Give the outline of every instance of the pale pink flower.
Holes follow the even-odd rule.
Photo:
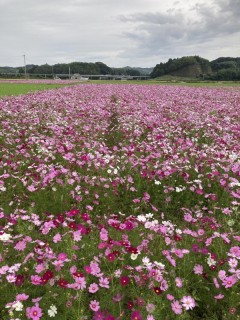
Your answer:
[[[6,280],[10,283],[14,283],[16,280],[17,279],[15,275],[14,274],[10,274],[6,276]]]
[[[38,285],[42,283],[42,281],[41,277],[37,275],[33,275],[32,277],[31,275],[31,283],[35,285]]]
[[[86,282],[84,277],[76,277],[75,280],[77,284],[78,284],[80,289],[82,290],[86,288]]]
[[[19,301],[24,301],[28,299],[29,297],[29,296],[23,293],[22,294],[18,294],[16,297],[16,300]]]
[[[26,242],[24,240],[20,240],[22,241],[17,242],[15,246],[13,247],[18,251],[24,251],[26,247]]]
[[[214,277],[213,280],[214,284],[216,288],[219,288],[220,286],[217,280],[218,279]]]
[[[102,228],[100,232],[100,239],[103,241],[107,241],[108,239],[108,231],[104,228]]]
[[[91,310],[96,312],[97,311],[100,309],[100,305],[98,301],[94,300],[92,300],[89,305],[89,306],[91,309]]]
[[[95,283],[92,283],[89,287],[89,289],[88,289],[90,293],[94,293],[98,291],[99,290],[99,286]]]
[[[200,274],[199,275],[203,274],[203,266],[199,264],[197,265],[195,265],[193,271],[194,269],[194,273],[196,274]]]
[[[178,300],[176,300],[172,302],[171,305],[172,311],[176,314],[181,314],[182,312],[182,307]]]
[[[156,307],[154,304],[150,303],[149,302],[146,306],[146,308],[147,312],[152,313],[153,313]]]
[[[180,288],[183,286],[182,279],[178,277],[175,279],[176,286]]]
[[[90,265],[91,270],[91,274],[96,276],[96,275],[100,273],[101,271],[99,267],[98,263],[94,262],[91,262]]]
[[[106,278],[101,277],[99,280],[99,286],[107,288],[109,288],[109,280]]]
[[[53,242],[56,243],[61,241],[62,239],[61,235],[59,233],[57,234],[53,237]]]
[[[239,246],[235,246],[231,248],[230,251],[230,252],[233,257],[240,258],[240,247]]]
[[[195,300],[190,296],[185,296],[181,299],[182,305],[186,310],[192,309],[191,310],[195,307],[196,303],[195,305]]]
[[[173,299],[174,301],[174,296],[173,296],[169,294],[166,295],[168,296],[166,296],[168,300],[172,301]]]

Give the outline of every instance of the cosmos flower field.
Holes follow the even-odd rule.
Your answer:
[[[43,319],[73,320],[94,319],[114,320],[205,319],[240,319],[240,235],[239,231],[240,175],[240,126],[239,121],[240,88],[192,88],[180,86],[108,85],[83,84],[54,90],[44,91],[0,100],[0,317],[4,320]]]

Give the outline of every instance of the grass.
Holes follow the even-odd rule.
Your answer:
[[[0,83],[0,97],[9,96],[13,96],[22,94],[26,94],[32,92],[42,90],[53,89],[60,88],[66,86],[66,84],[62,85],[56,84],[33,84],[29,83],[25,84],[19,83]]]

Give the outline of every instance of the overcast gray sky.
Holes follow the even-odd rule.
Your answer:
[[[240,56],[240,0],[186,0],[182,1],[174,0],[0,0],[0,66],[18,66],[23,65],[23,54],[26,55],[27,64],[45,64],[66,63],[74,61],[94,62],[101,61],[112,67],[133,66],[151,67],[170,58],[180,57],[186,55],[198,55],[211,60],[221,56]]]

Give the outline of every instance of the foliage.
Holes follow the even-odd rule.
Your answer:
[[[166,74],[170,74],[176,71],[184,68],[188,66],[197,65],[201,67],[202,73],[203,73],[206,68],[210,66],[210,65],[209,61],[198,56],[187,56],[185,57],[173,59],[169,59],[168,62],[164,63],[157,64],[153,70],[150,77],[155,78]]]

